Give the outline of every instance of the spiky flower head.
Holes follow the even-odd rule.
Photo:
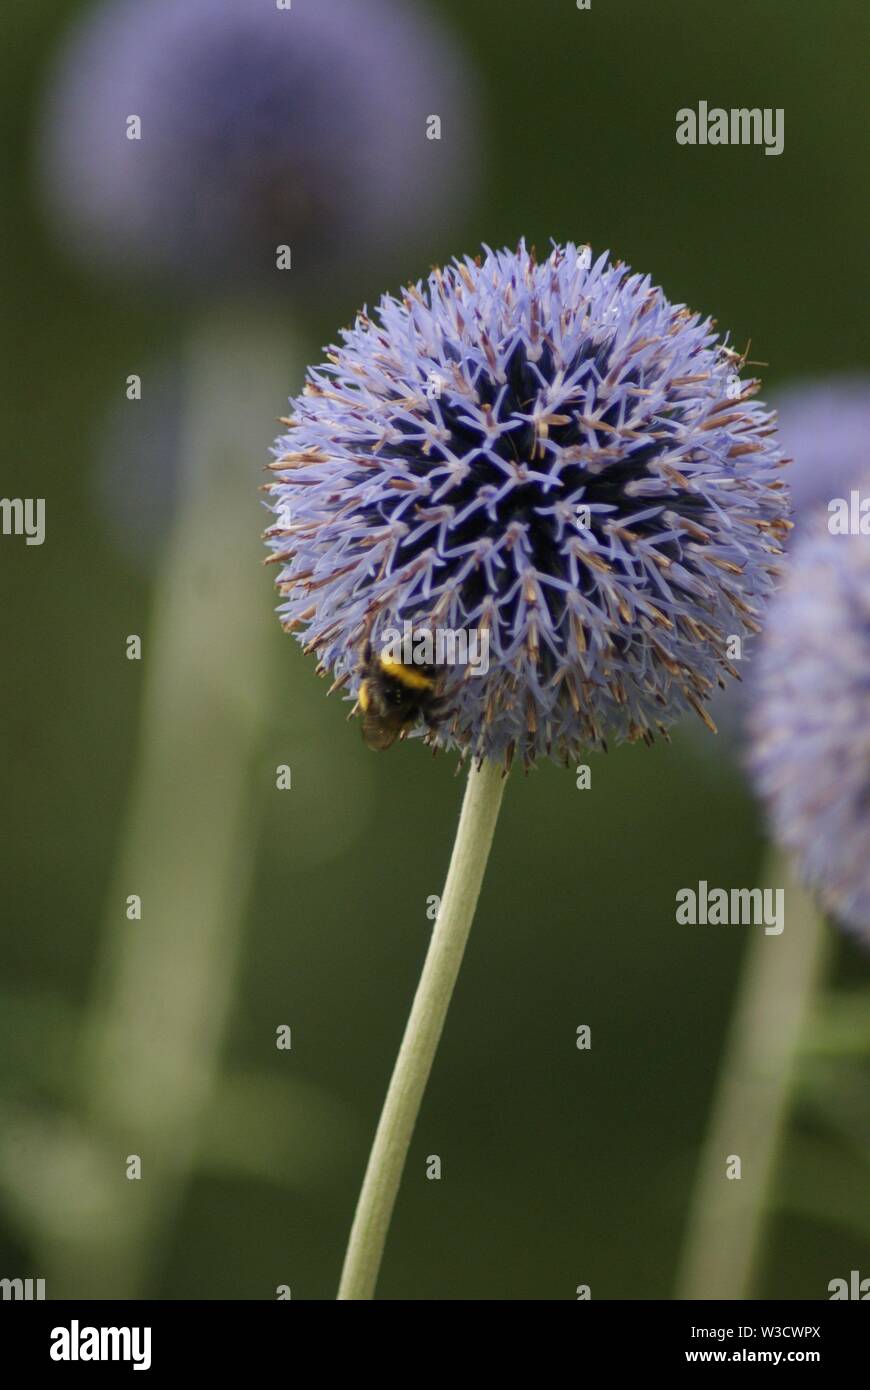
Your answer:
[[[776,573],[787,503],[771,414],[752,398],[758,383],[741,383],[709,320],[667,300],[649,278],[570,243],[540,261],[524,246],[457,261],[359,316],[308,379],[275,450],[273,498],[276,521],[268,535],[279,573],[283,623],[356,693],[360,643],[404,626],[488,633],[490,669],[482,676],[454,667],[446,679],[450,716],[428,732],[434,745],[509,761],[516,752],[528,766],[543,754],[561,761],[609,740],[649,740],[689,707],[705,718],[705,702],[729,662],[729,637],[754,629]]]
[[[800,871],[832,913],[861,932],[870,944],[870,548],[865,537],[832,535],[819,526],[793,548],[787,583],[773,601],[754,670],[751,767],[758,790],[768,806],[774,837],[796,857]],[[864,495],[870,494],[870,479],[864,481]]]
[[[43,142],[43,180],[54,223],[80,252],[126,273],[171,274],[187,288],[227,282],[304,292],[320,288],[324,279],[369,262],[382,244],[392,247],[440,221],[463,177],[463,160],[469,151],[467,83],[461,56],[424,10],[406,0],[293,0],[292,7],[279,8],[273,0],[111,0],[90,11],[72,33],[50,83]],[[437,113],[445,123],[442,140],[427,140],[427,119]],[[277,247],[290,247],[291,274],[277,273]]]

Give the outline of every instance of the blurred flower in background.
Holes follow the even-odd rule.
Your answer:
[[[828,503],[837,497],[848,500],[850,491],[868,467],[868,442],[870,438],[870,377],[851,374],[826,378],[812,378],[789,385],[775,397],[781,449],[790,462],[784,473],[793,503],[790,518],[793,528],[784,542],[788,552],[807,531],[827,524],[829,517]],[[744,645],[742,659],[738,667],[743,685],[730,684],[715,693],[711,712],[723,738],[717,748],[702,740],[705,755],[734,757],[746,740],[745,722],[750,705],[755,660],[759,649],[759,638],[753,635]]]
[[[469,95],[474,87],[461,54],[426,11],[403,0],[295,0],[292,9],[278,9],[273,0],[112,0],[89,10],[64,47],[51,82],[42,134],[41,173],[47,205],[59,231],[80,255],[113,268],[120,277],[169,273],[184,289],[237,284],[312,295],[325,279],[347,281],[357,267],[442,225],[457,195],[468,190],[473,149]],[[292,253],[292,274],[276,275],[276,248],[287,245]],[[431,119],[441,122],[440,139],[427,138]]]
[[[114,0],[89,7],[67,37],[54,66],[39,132],[40,189],[55,237],[92,269],[111,270],[130,285],[145,285],[156,276],[211,297],[242,288],[305,301],[339,291],[355,297],[354,273],[406,250],[420,251],[467,201],[479,162],[471,71],[459,48],[427,8],[394,0],[301,0],[282,11],[270,0]],[[178,359],[156,366],[134,411],[122,404],[107,412],[97,443],[95,497],[111,537],[136,567],[148,572],[178,498],[185,363]],[[261,319],[252,332],[270,340],[255,353],[265,359],[285,354],[292,336],[273,305],[271,324]],[[290,247],[292,270],[278,273],[275,250]],[[440,121],[440,139],[427,139],[433,117]],[[293,381],[284,380],[275,407],[281,406]]]
[[[777,396],[781,445],[792,461],[787,472],[792,499],[794,530],[792,542],[818,522],[826,524],[829,516],[828,503],[835,498],[848,498],[850,490],[870,468],[870,377],[855,375],[811,379],[792,384]]]
[[[839,1124],[844,1109],[855,1132],[854,1109],[838,1101],[847,1082],[853,1002],[823,988],[829,944],[825,910],[870,940],[870,552],[866,537],[830,534],[830,501],[847,500],[864,475],[863,496],[868,494],[866,443],[870,421],[870,379],[852,376],[794,384],[777,397],[781,445],[791,460],[787,472],[793,506],[783,585],[765,610],[762,631],[743,651],[743,685],[718,691],[712,708],[723,737],[703,751],[751,774],[749,784],[765,805],[771,841],[760,869],[760,882],[780,886],[788,903],[788,927],[782,948],[772,953],[759,936],[746,952],[698,1177],[684,1265],[683,1297],[749,1297],[757,1276],[768,1214],[777,1204],[775,1183],[782,1133],[799,1096],[810,1100],[816,1113]],[[738,1142],[748,1168],[741,1204],[733,1210],[722,1193],[721,1152]],[[813,1210],[814,1179],[794,1188],[791,1201]],[[818,1043],[819,1017],[825,1019],[827,1070],[811,1054]]]
[[[817,891],[827,909],[870,941],[870,548],[865,537],[835,535],[816,527],[795,547],[789,580],[771,607],[754,674],[750,723],[753,739],[751,765],[757,788],[769,811],[774,838],[795,857],[800,875]],[[864,475],[863,496],[870,496],[870,475]]]

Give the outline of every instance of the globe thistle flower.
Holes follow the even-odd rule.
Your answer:
[[[795,530],[793,541],[815,522],[828,523],[828,503],[835,497],[848,498],[850,489],[870,465],[870,379],[857,375],[844,375],[827,380],[821,379],[795,384],[777,398],[780,440],[783,448],[794,460],[789,472]]]
[[[52,82],[43,143],[44,184],[52,215],[82,251],[128,274],[131,266],[180,277],[185,286],[263,280],[313,290],[324,278],[369,260],[383,242],[393,247],[409,234],[438,223],[463,178],[468,103],[461,59],[438,26],[407,0],[297,0],[283,11],[272,0],[110,0],[86,15],[63,53]],[[427,140],[427,118],[438,112],[446,124],[443,140]],[[276,275],[277,247],[289,245],[293,275]],[[141,139],[128,123],[133,116],[141,121]]]
[[[870,943],[870,548],[863,537],[833,536],[818,528],[804,537],[794,549],[787,582],[772,604],[754,671],[750,766],[758,790],[768,807],[774,838],[796,857],[802,875],[831,913],[861,932]]]
[[[524,246],[457,261],[359,316],[308,379],[275,449],[273,500],[276,522],[266,534],[278,564],[282,621],[356,695],[361,642],[378,643],[389,629],[479,631],[489,638],[489,670],[477,678],[457,667],[447,674],[444,696],[450,715],[426,732],[434,746],[509,763],[516,752],[527,766],[543,755],[561,761],[611,740],[650,740],[688,708],[708,721],[705,706],[722,672],[736,673],[728,658],[729,637],[757,630],[761,607],[773,587],[788,508],[771,413],[752,399],[759,384],[737,380],[733,355],[719,341],[711,321],[667,300],[649,278],[573,244],[557,247],[541,262]]]

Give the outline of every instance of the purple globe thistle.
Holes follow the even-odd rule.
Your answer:
[[[851,487],[868,470],[870,459],[870,379],[856,375],[809,381],[793,385],[776,399],[782,448],[795,460],[789,472],[796,537],[817,521],[827,524],[829,502],[835,497],[848,498]]]
[[[491,647],[488,673],[450,670],[444,694],[450,715],[427,733],[432,744],[480,757],[565,760],[609,740],[649,740],[688,708],[706,719],[705,704],[728,661],[728,637],[754,629],[777,572],[787,505],[771,414],[752,399],[758,383],[739,383],[710,321],[669,300],[645,277],[569,243],[540,262],[523,246],[456,262],[360,316],[309,379],[276,446],[272,491],[277,522],[266,535],[278,564],[282,619],[354,695],[359,690],[359,645],[402,627],[486,632]]]
[[[263,280],[313,290],[324,272],[334,275],[373,256],[383,242],[393,248],[407,235],[438,224],[463,178],[468,105],[462,59],[437,25],[406,0],[295,0],[291,9],[279,9],[274,0],[112,0],[89,12],[64,51],[50,87],[42,160],[48,203],[62,233],[69,229],[80,250],[127,274],[132,267],[180,276],[186,285]],[[436,114],[445,122],[441,140],[427,140],[427,118]],[[277,247],[290,246],[292,272],[278,275]],[[130,117],[141,120],[141,139],[128,139]]]
[[[818,892],[824,905],[839,919],[861,931],[870,943],[870,547],[863,536],[836,536],[818,528],[801,539],[793,551],[788,580],[772,604],[754,671],[754,705],[750,720],[752,739],[750,765],[759,793],[767,804],[774,836],[796,858],[803,877]],[[870,490],[869,476],[863,492]]]

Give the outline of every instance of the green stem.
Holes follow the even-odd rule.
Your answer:
[[[692,1202],[678,1295],[682,1299],[744,1300],[753,1296],[772,1178],[787,1124],[795,1058],[823,967],[826,939],[824,922],[806,891],[797,883],[780,857],[773,856],[762,881],[785,887],[785,927],[778,937],[756,930],[749,944]],[[726,1159],[737,1154],[741,1160],[740,1180],[726,1178]]]
[[[118,861],[111,879],[95,994],[80,1070],[89,1141],[93,1146],[91,1207],[67,1216],[63,1233],[48,1232],[55,1296],[139,1297],[196,1159],[200,1121],[215,1086],[235,981],[254,846],[254,768],[267,711],[270,634],[276,629],[270,576],[262,567],[261,531],[268,522],[257,493],[277,417],[293,385],[290,347],[269,316],[248,318],[230,305],[199,322],[188,352],[179,498],[142,647],[143,696],[138,743]],[[125,1181],[125,1158],[132,1153],[142,1157],[142,1181]],[[126,920],[125,904],[131,893],[141,897],[142,920]],[[124,658],[123,634],[116,635],[119,661]]]
[[[504,775],[498,765],[488,761],[470,772],[446,884],[427,956],[385,1101],[356,1210],[338,1295],[339,1300],[365,1300],[373,1298],[386,1238],[412,1135],[458,974],[477,903],[504,790]]]

